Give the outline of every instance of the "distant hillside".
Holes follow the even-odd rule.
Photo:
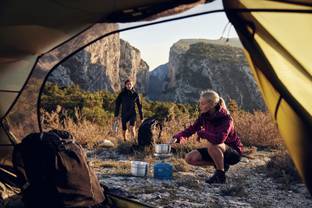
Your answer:
[[[149,73],[149,80],[153,80],[150,82],[149,83],[147,91],[147,94],[150,99],[155,100],[159,99],[159,95],[161,95],[166,87],[165,84],[166,83],[168,82],[168,64],[164,64],[159,66],[158,67]]]

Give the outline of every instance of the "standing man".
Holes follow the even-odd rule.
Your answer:
[[[120,110],[120,106],[122,106],[121,119],[122,123],[123,137],[124,141],[126,141],[126,137],[127,123],[128,121],[130,124],[129,129],[131,137],[131,140],[134,141],[134,127],[136,119],[136,115],[135,104],[137,104],[141,122],[143,119],[142,107],[138,93],[134,92],[133,86],[131,80],[130,81],[129,79],[125,81],[125,86],[121,93],[118,96],[116,100],[115,113],[115,123],[118,119],[119,112]]]

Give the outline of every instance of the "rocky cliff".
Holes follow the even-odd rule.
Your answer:
[[[100,40],[93,44],[85,48],[75,55],[70,58],[53,71],[49,78],[49,81],[59,84],[61,86],[68,86],[74,84],[79,85],[81,89],[89,91],[106,90],[116,92],[120,90],[123,85],[123,83],[127,78],[131,78],[134,82],[138,91],[144,93],[147,88],[148,78],[148,65],[141,58],[140,51],[132,46],[127,42],[120,39],[118,34],[114,34]],[[114,28],[101,28],[113,32]],[[112,26],[118,29],[117,25]]]
[[[141,59],[141,55],[140,51],[136,48],[132,46],[127,42],[121,39],[120,40],[120,53],[119,72],[120,80],[123,81],[129,78],[135,83],[136,83],[136,87],[135,85],[136,90],[145,94],[147,87],[149,75],[149,67],[145,61]]]
[[[178,102],[195,102],[198,100],[200,91],[209,88],[213,89],[220,93],[226,100],[232,99],[236,100],[239,106],[246,110],[250,111],[256,109],[264,110],[264,104],[259,91],[253,78],[249,70],[244,54],[236,40],[230,40],[229,42],[197,39],[182,39],[176,43],[170,48],[169,61],[167,64],[151,72],[148,94],[149,98],[156,100],[162,100]],[[159,87],[154,85],[155,81]]]

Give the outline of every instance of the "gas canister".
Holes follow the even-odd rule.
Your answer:
[[[173,170],[173,166],[169,163],[161,162],[159,162],[154,165],[154,178],[159,179],[165,179],[167,180],[172,179]]]

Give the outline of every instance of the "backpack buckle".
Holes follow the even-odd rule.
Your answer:
[[[57,145],[57,150],[59,151],[63,151],[67,150],[66,146],[62,143],[61,143]]]

